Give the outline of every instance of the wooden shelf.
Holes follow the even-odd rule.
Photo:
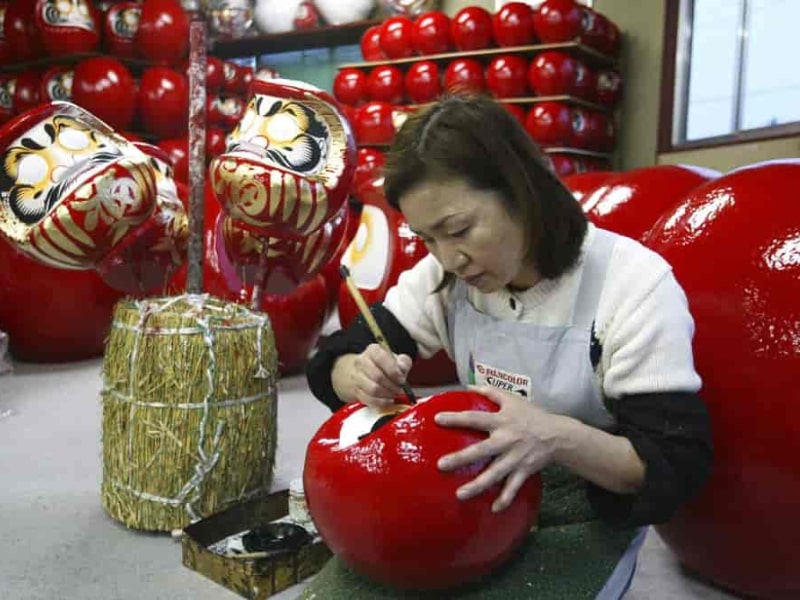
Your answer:
[[[90,58],[103,57],[113,58],[119,61],[126,66],[133,72],[139,72],[151,66],[156,66],[156,63],[141,59],[137,59],[123,58],[103,52],[88,52],[83,53],[52,56],[48,56],[36,59],[24,61],[18,61],[13,63],[0,66],[0,72],[19,72],[31,69],[41,69],[53,66],[73,66],[82,61]]]
[[[236,39],[217,38],[212,44],[209,53],[220,58],[238,58],[293,51],[315,48],[325,48],[346,45],[359,44],[362,36],[367,29],[382,22],[382,19],[374,19],[333,26],[324,26],[313,29],[301,31],[293,31],[277,34],[269,34],[251,35]]]
[[[589,65],[594,67],[618,69],[618,65],[615,60],[589,47],[577,42],[564,42],[560,43],[494,48],[481,50],[427,55],[416,55],[408,58],[343,64],[338,69],[351,68],[369,69],[384,65],[407,66],[423,60],[432,61],[439,63],[447,63],[455,59],[464,58],[471,58],[479,60],[487,60],[503,54],[512,54],[532,57],[541,52],[552,50],[563,51],[583,60]]]

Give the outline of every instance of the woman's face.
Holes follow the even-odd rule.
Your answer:
[[[477,190],[460,178],[425,182],[415,186],[399,199],[399,205],[411,229],[418,234],[446,271],[450,272],[484,293],[490,293],[508,286],[522,290],[533,286],[539,279],[534,267],[525,260],[526,241],[522,223],[507,212],[500,195],[494,191]]]

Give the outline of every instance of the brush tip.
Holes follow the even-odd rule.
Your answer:
[[[339,271],[342,277],[346,279],[350,276],[350,273],[348,268],[343,264],[341,264],[339,268]]]

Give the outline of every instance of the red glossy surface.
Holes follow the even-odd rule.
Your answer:
[[[16,74],[16,81],[12,103],[15,114],[20,114],[37,106],[41,101],[41,72],[36,70],[27,70]]]
[[[380,45],[381,25],[376,25],[367,29],[362,36],[360,43],[361,52],[365,61],[379,61],[387,58]]]
[[[113,249],[96,264],[96,269],[104,281],[113,288],[138,297],[164,294],[171,279],[184,262],[187,248],[188,228],[187,215],[188,187],[175,180],[169,157],[163,149],[147,143],[136,143],[135,147],[153,160],[156,172],[157,199],[154,209],[148,218],[126,234]]]
[[[526,121],[526,129],[533,139],[543,146],[568,146],[572,138],[572,110],[570,106],[559,102],[542,102],[530,108]]]
[[[184,74],[172,69],[164,67],[150,67],[142,73],[137,100],[138,114],[143,128],[149,133],[160,139],[179,137],[185,134],[188,128],[188,114],[189,100],[188,79]]]
[[[100,31],[101,27],[99,12],[90,0],[74,0],[69,4],[57,2],[50,0],[36,0],[34,11],[36,26],[40,33],[40,38],[46,54],[53,56],[91,52],[96,51],[100,44]]]
[[[221,93],[228,95],[233,95],[238,94],[243,85],[243,72],[238,64],[229,60],[222,61],[222,78]]]
[[[644,241],[668,260],[686,292],[696,324],[694,348],[697,369],[703,379],[702,395],[710,411],[714,441],[714,466],[709,483],[669,524],[658,526],[658,532],[688,569],[740,594],[769,599],[800,598],[800,571],[797,566],[800,531],[797,509],[800,502],[800,388],[797,384],[800,362],[800,206],[792,200],[800,181],[800,161],[795,159],[750,166],[725,175],[691,192],[669,213],[662,217]]]
[[[616,174],[612,171],[589,171],[589,172],[569,174],[562,179],[564,183],[579,203],[583,204],[591,194],[608,180]]]
[[[209,124],[220,128],[229,133],[235,127],[242,117],[246,109],[246,104],[244,100],[237,96],[229,96],[225,97],[215,94],[211,94],[207,96],[207,116]]]
[[[300,31],[313,29],[319,26],[321,21],[321,17],[318,10],[312,1],[302,1],[298,7],[296,16],[293,21],[293,25],[295,29]]]
[[[361,69],[353,68],[344,68],[337,72],[333,82],[333,92],[336,99],[343,104],[354,106],[362,104],[367,98],[367,76]]]
[[[208,127],[206,131],[206,142],[205,146],[206,156],[206,162],[210,162],[212,159],[226,151],[226,134],[222,129],[215,127]]]
[[[553,154],[548,154],[548,158],[556,174],[562,179],[572,175],[582,173],[586,171],[585,167],[582,161],[577,157],[561,153],[557,153]]]
[[[143,58],[158,63],[177,64],[187,55],[189,42],[189,17],[178,0],[145,0],[142,7],[138,29],[135,40],[139,55]]]
[[[455,48],[460,51],[480,50],[493,46],[492,16],[487,9],[477,6],[467,6],[456,13],[451,22],[451,35]]]
[[[8,4],[7,0],[2,0],[0,3],[0,65],[5,65],[11,60],[11,49],[5,37],[4,28],[2,24],[5,19],[5,15]]]
[[[135,36],[138,30],[139,19],[141,14],[141,4],[134,1],[124,1],[113,4],[106,12],[103,18],[103,42],[106,50],[113,55],[126,58],[134,58],[136,54]]]
[[[405,78],[405,82],[406,92],[411,102],[421,104],[431,102],[440,96],[443,90],[440,70],[438,64],[432,61],[420,61],[412,64],[406,73]]]
[[[581,31],[582,10],[580,6],[573,0],[545,0],[534,13],[534,30],[542,43],[551,43],[571,41],[578,37]]]
[[[624,87],[622,77],[617,71],[609,70],[602,70],[597,75],[595,85],[595,96],[597,101],[604,105],[611,106],[615,106],[621,101]]]
[[[381,177],[381,171],[385,162],[385,154],[380,150],[375,148],[365,147],[357,149],[357,163],[353,179],[352,192],[358,201],[363,202],[361,198],[361,189],[371,181]]]
[[[209,90],[217,91],[224,84],[224,68],[222,59],[212,56],[207,56],[207,72],[206,85]]]
[[[485,89],[485,85],[484,69],[480,62],[473,59],[457,59],[450,62],[445,70],[443,77],[443,84],[446,91],[454,93],[480,93]]]
[[[270,293],[281,293],[311,279],[318,274],[333,257],[340,253],[349,227],[348,221],[350,213],[347,206],[343,206],[337,214],[313,233],[299,239],[259,236],[242,227],[242,222],[228,218],[221,222],[223,241],[228,256],[237,269],[237,273],[244,282],[260,282],[262,289]]]
[[[405,16],[398,15],[386,19],[381,27],[379,37],[379,47],[387,58],[392,59],[398,59],[412,56],[414,51],[412,42],[413,30],[413,23],[411,19]]]
[[[240,65],[238,68],[240,76],[239,79],[240,85],[237,91],[240,94],[245,95],[249,95],[249,87],[255,76],[253,68],[246,65]]]
[[[695,188],[718,176],[719,172],[703,168],[688,166],[658,165],[620,173],[608,179],[588,196],[583,201],[584,210],[592,221],[599,226],[639,240],[664,213],[670,210]]]
[[[614,57],[618,56],[621,48],[621,32],[618,26],[604,15],[600,15],[606,22],[606,26],[605,35],[602,37],[600,51],[608,55]]]
[[[451,473],[441,473],[435,463],[444,454],[459,450],[485,438],[485,434],[471,430],[442,428],[434,423],[434,414],[446,410],[473,410],[496,411],[498,406],[475,392],[458,391],[439,394],[408,409],[373,433],[369,434],[370,420],[360,421],[362,405],[354,402],[338,411],[322,425],[308,446],[304,470],[304,487],[310,511],[324,541],[350,567],[372,579],[402,588],[421,589],[445,588],[482,578],[508,560],[524,539],[537,518],[542,486],[538,477],[531,478],[523,486],[511,506],[501,513],[493,514],[490,506],[501,490],[497,485],[476,498],[463,502],[456,499],[455,490],[480,472],[485,465],[480,462]],[[367,436],[347,447],[339,445],[343,423]]]
[[[575,74],[573,82],[572,89],[570,93],[576,97],[584,99],[592,102],[596,101],[597,74],[594,70],[586,65],[582,60],[574,59],[575,67]]]
[[[405,90],[404,75],[398,67],[390,65],[383,65],[375,67],[371,70],[366,83],[367,94],[371,100],[388,102],[390,104],[402,104],[405,96]]]
[[[533,9],[527,4],[523,2],[506,2],[493,16],[493,36],[498,45],[502,47],[518,46],[536,43],[536,36],[533,25]]]
[[[528,84],[535,93],[542,96],[555,95],[571,95],[575,87],[577,66],[574,58],[564,52],[558,51],[546,51],[537,54],[531,62],[527,73]]]
[[[609,26],[609,22],[607,18],[590,7],[582,6],[582,12],[580,41],[584,44],[599,51],[603,52],[607,44],[607,34]]]
[[[445,53],[452,50],[451,25],[450,18],[444,13],[440,11],[429,11],[422,14],[414,20],[412,32],[412,45],[414,50],[421,55]]]
[[[605,119],[604,115],[579,107],[572,108],[572,129],[569,141],[567,146],[583,149],[598,150],[604,143]]]
[[[0,329],[8,333],[11,354],[18,360],[33,362],[62,362],[88,359],[102,355],[105,340],[112,322],[113,307],[123,294],[108,287],[94,270],[78,271],[57,269],[32,260],[15,249],[0,236]]]
[[[523,57],[516,55],[502,55],[492,59],[486,69],[485,75],[487,86],[494,97],[501,98],[525,97],[528,93],[527,75],[528,71],[528,61]]]
[[[11,52],[10,60],[19,61],[35,59],[41,55],[41,44],[40,35],[35,20],[35,0],[11,0],[6,7],[3,26],[5,41]]]
[[[355,136],[359,144],[372,145],[381,145],[391,143],[395,136],[394,115],[394,110],[391,104],[385,102],[373,101],[365,104],[357,109],[353,123]]]
[[[188,137],[174,138],[159,141],[156,145],[163,150],[164,150],[173,169],[175,179],[185,184],[188,184],[189,156]]]
[[[76,65],[73,75],[72,95],[74,103],[84,108],[108,124],[111,128],[123,131],[131,128],[136,107],[136,85],[128,68],[118,60],[110,57],[96,57],[81,61]]]

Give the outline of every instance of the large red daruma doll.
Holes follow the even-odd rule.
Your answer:
[[[599,186],[590,193],[582,197],[581,202],[585,213],[595,225],[638,240],[644,235],[662,214],[673,206],[695,188],[721,175],[718,171],[700,167],[683,165],[660,165],[636,169],[615,174],[601,182]]]
[[[694,343],[695,363],[704,383],[701,393],[710,411],[714,442],[714,466],[708,485],[672,521],[657,530],[684,565],[696,573],[738,593],[771,599],[800,597],[800,572],[797,553],[800,546],[800,385],[800,206],[793,198],[800,183],[800,159],[758,164],[739,169],[695,189],[658,221],[643,241],[669,261],[687,294],[696,325]]]
[[[485,434],[474,430],[445,428],[435,425],[434,416],[437,412],[471,410],[496,411],[498,406],[482,395],[465,390],[437,394],[410,407],[399,405],[383,410],[352,403],[337,411],[317,432],[308,446],[304,471],[304,487],[310,511],[324,542],[349,567],[373,580],[401,588],[429,590],[452,587],[480,579],[495,570],[512,556],[537,520],[541,496],[541,482],[538,475],[527,480],[508,509],[494,515],[490,507],[501,491],[499,484],[467,502],[456,499],[456,489],[479,474],[486,464],[480,462],[450,473],[440,472],[435,464],[440,457],[485,439]]]

